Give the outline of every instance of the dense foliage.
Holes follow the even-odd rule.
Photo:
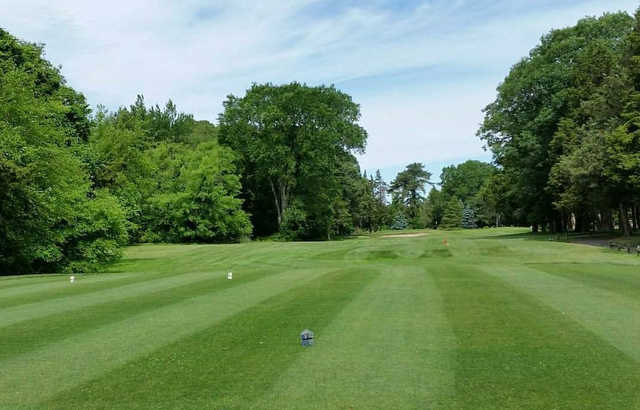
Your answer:
[[[362,175],[353,153],[365,150],[366,131],[358,125],[360,107],[347,95],[331,87],[309,87],[296,83],[280,86],[254,85],[244,98],[228,97],[219,127],[178,111],[171,100],[163,107],[147,107],[141,95],[133,105],[110,112],[100,106],[93,116],[83,96],[67,86],[59,70],[42,57],[43,47],[19,41],[4,31],[0,33],[0,273],[11,274],[67,270],[89,271],[118,258],[122,244],[141,242],[205,242],[236,241],[251,235],[254,222],[258,236],[275,233],[290,239],[324,239],[351,233],[354,228],[374,230],[390,223],[386,205],[387,186],[378,173],[376,180]],[[218,144],[218,133],[224,145]]]
[[[515,65],[499,87],[497,99],[486,107],[484,121],[478,135],[488,144],[501,171],[492,189],[501,196],[497,204],[515,219],[539,228],[557,231],[609,230],[616,225],[627,234],[640,225],[638,215],[640,179],[639,141],[640,111],[640,22],[624,13],[616,13],[580,20],[576,26],[549,32],[528,56]]]
[[[115,113],[98,112],[94,120],[90,142],[92,157],[90,162],[96,187],[110,190],[116,195],[126,212],[132,238],[138,241],[151,242],[211,242],[236,240],[250,235],[251,227],[247,214],[241,209],[242,202],[238,197],[241,188],[234,164],[235,155],[231,150],[217,144],[217,128],[206,121],[196,121],[189,115],[177,112],[175,105],[170,100],[165,107],[146,107],[140,95],[135,104],[127,108],[121,108]]]
[[[411,163],[387,185],[379,171],[369,176],[362,174],[354,154],[364,152],[368,133],[359,125],[360,107],[349,96],[332,86],[253,84],[243,97],[228,96],[218,126],[179,112],[171,100],[163,107],[146,105],[141,95],[133,105],[110,112],[99,106],[93,115],[82,95],[68,86],[59,70],[44,59],[42,46],[22,42],[0,29],[0,274],[92,270],[119,257],[121,245],[140,242],[209,242],[236,241],[252,236],[273,236],[285,239],[329,239],[361,230],[420,228],[447,228],[522,225],[550,231],[610,230],[616,228],[629,236],[640,224],[640,9],[634,18],[622,12],[580,20],[575,26],[549,32],[529,54],[514,66],[499,87],[496,99],[484,109],[485,117],[478,134],[492,152],[495,165],[473,160],[443,168],[438,189],[422,163]]]
[[[455,197],[450,197],[446,203],[445,203],[442,220],[440,227],[446,229],[451,229],[458,228],[462,227],[463,215],[463,204],[461,200]]]
[[[405,170],[398,173],[396,177],[391,183],[389,190],[391,192],[393,200],[393,205],[404,207],[406,215],[413,222],[413,226],[417,224],[416,220],[419,216],[420,206],[424,199],[422,195],[425,193],[425,187],[432,175],[424,169],[424,165],[420,163],[413,163],[408,165]]]
[[[67,86],[59,70],[43,59],[41,46],[20,42],[4,31],[0,29],[0,274],[25,273],[59,270],[63,268],[75,270],[113,260],[119,256],[118,247],[128,241],[123,209],[109,192],[92,186],[85,161],[88,154],[87,142],[89,134],[88,107],[83,96]]]
[[[137,241],[204,242],[236,240],[251,234],[251,225],[238,197],[241,187],[234,165],[235,153],[217,143],[215,126],[205,121],[196,121],[189,115],[178,113],[172,101],[162,109],[158,107],[146,108],[141,96],[132,107],[109,113],[102,109],[92,116],[83,96],[67,86],[59,70],[44,59],[42,46],[23,43],[0,29],[0,274],[31,273],[61,271],[91,271],[120,257],[120,246]]]
[[[348,234],[353,229],[354,215],[349,199],[363,182],[356,160],[352,153],[364,150],[367,134],[357,123],[360,116],[359,106],[347,95],[331,87],[311,87],[297,83],[284,85],[254,84],[241,99],[231,95],[224,103],[225,110],[219,117],[221,142],[239,153],[238,165],[242,178],[245,208],[251,215],[258,234],[267,235],[280,231],[290,238],[313,239]]]

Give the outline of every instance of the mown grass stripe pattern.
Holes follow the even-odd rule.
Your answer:
[[[424,237],[384,238],[382,234],[360,239],[320,243],[252,243],[232,245],[158,245],[129,247],[124,260],[103,274],[82,276],[76,284],[69,284],[67,275],[0,279],[0,408],[422,408],[640,408],[640,345],[640,261],[632,256],[592,247],[552,243],[514,229],[427,233]],[[317,332],[316,347],[300,348],[297,334],[307,326]],[[234,271],[234,280],[224,279],[228,270]]]
[[[306,353],[299,347],[298,334],[305,326],[315,329],[320,335],[330,321],[353,297],[365,285],[377,275],[376,271],[362,272],[347,270],[340,270],[322,276],[303,285],[277,295],[236,314],[211,327],[170,344],[84,385],[78,386],[45,404],[50,408],[56,408],[58,403],[80,407],[88,398],[99,408],[110,408],[112,402],[120,402],[126,407],[128,403],[143,402],[154,408],[200,408],[210,406],[216,408],[231,408],[260,395],[271,386],[276,376],[293,362],[297,356]],[[148,377],[159,372],[163,374],[162,378]],[[323,343],[321,336],[316,343]],[[105,391],[113,393],[105,396]]]

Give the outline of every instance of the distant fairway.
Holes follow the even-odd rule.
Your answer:
[[[128,248],[125,259],[108,273],[84,276],[71,285],[67,275],[0,278],[0,408],[226,408],[382,408],[576,408],[640,408],[640,257],[589,246],[549,242],[513,229],[446,232],[429,231],[425,236],[359,238],[333,242],[291,243],[258,242],[232,245],[147,245]],[[300,348],[298,334],[307,327],[316,333],[316,346]],[[233,271],[233,280],[226,280],[226,272]]]

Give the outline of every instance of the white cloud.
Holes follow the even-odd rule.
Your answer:
[[[465,95],[456,94],[452,95],[432,95],[427,99],[416,96],[390,97],[380,100],[364,101],[362,107],[364,115],[361,121],[370,134],[366,155],[360,158],[362,168],[369,169],[396,164],[465,158],[470,158],[484,155],[481,142],[474,136],[482,117],[478,108],[486,104],[486,95],[469,90]]]
[[[433,0],[414,7],[398,8],[399,2],[370,2],[349,6],[317,0],[211,1],[122,1],[98,2],[74,0],[0,0],[0,26],[24,40],[47,43],[47,55],[54,63],[63,65],[63,72],[72,86],[85,93],[91,104],[101,103],[113,108],[133,102],[136,93],[143,93],[148,102],[161,104],[171,97],[180,109],[214,121],[228,93],[242,94],[251,82],[286,82],[297,80],[312,84],[335,83],[362,104],[363,122],[370,135],[367,154],[361,160],[365,168],[383,167],[416,161],[430,162],[485,154],[474,134],[482,117],[480,111],[495,95],[495,87],[516,61],[527,53],[550,28],[571,25],[581,16],[623,9],[631,12],[638,5],[633,0],[605,1],[523,1]],[[436,74],[424,67],[438,67]]]

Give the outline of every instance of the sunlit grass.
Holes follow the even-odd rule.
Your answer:
[[[0,408],[567,408],[632,408],[640,406],[640,346],[634,342],[640,335],[640,258],[602,248],[549,241],[514,228],[447,232],[427,231],[425,236],[390,238],[387,232],[342,241],[303,243],[259,242],[228,245],[144,245],[127,248],[125,259],[105,273],[82,276],[72,285],[65,275],[0,279]],[[316,346],[302,348],[297,337],[305,327],[316,331]],[[233,270],[233,281],[225,278]]]

